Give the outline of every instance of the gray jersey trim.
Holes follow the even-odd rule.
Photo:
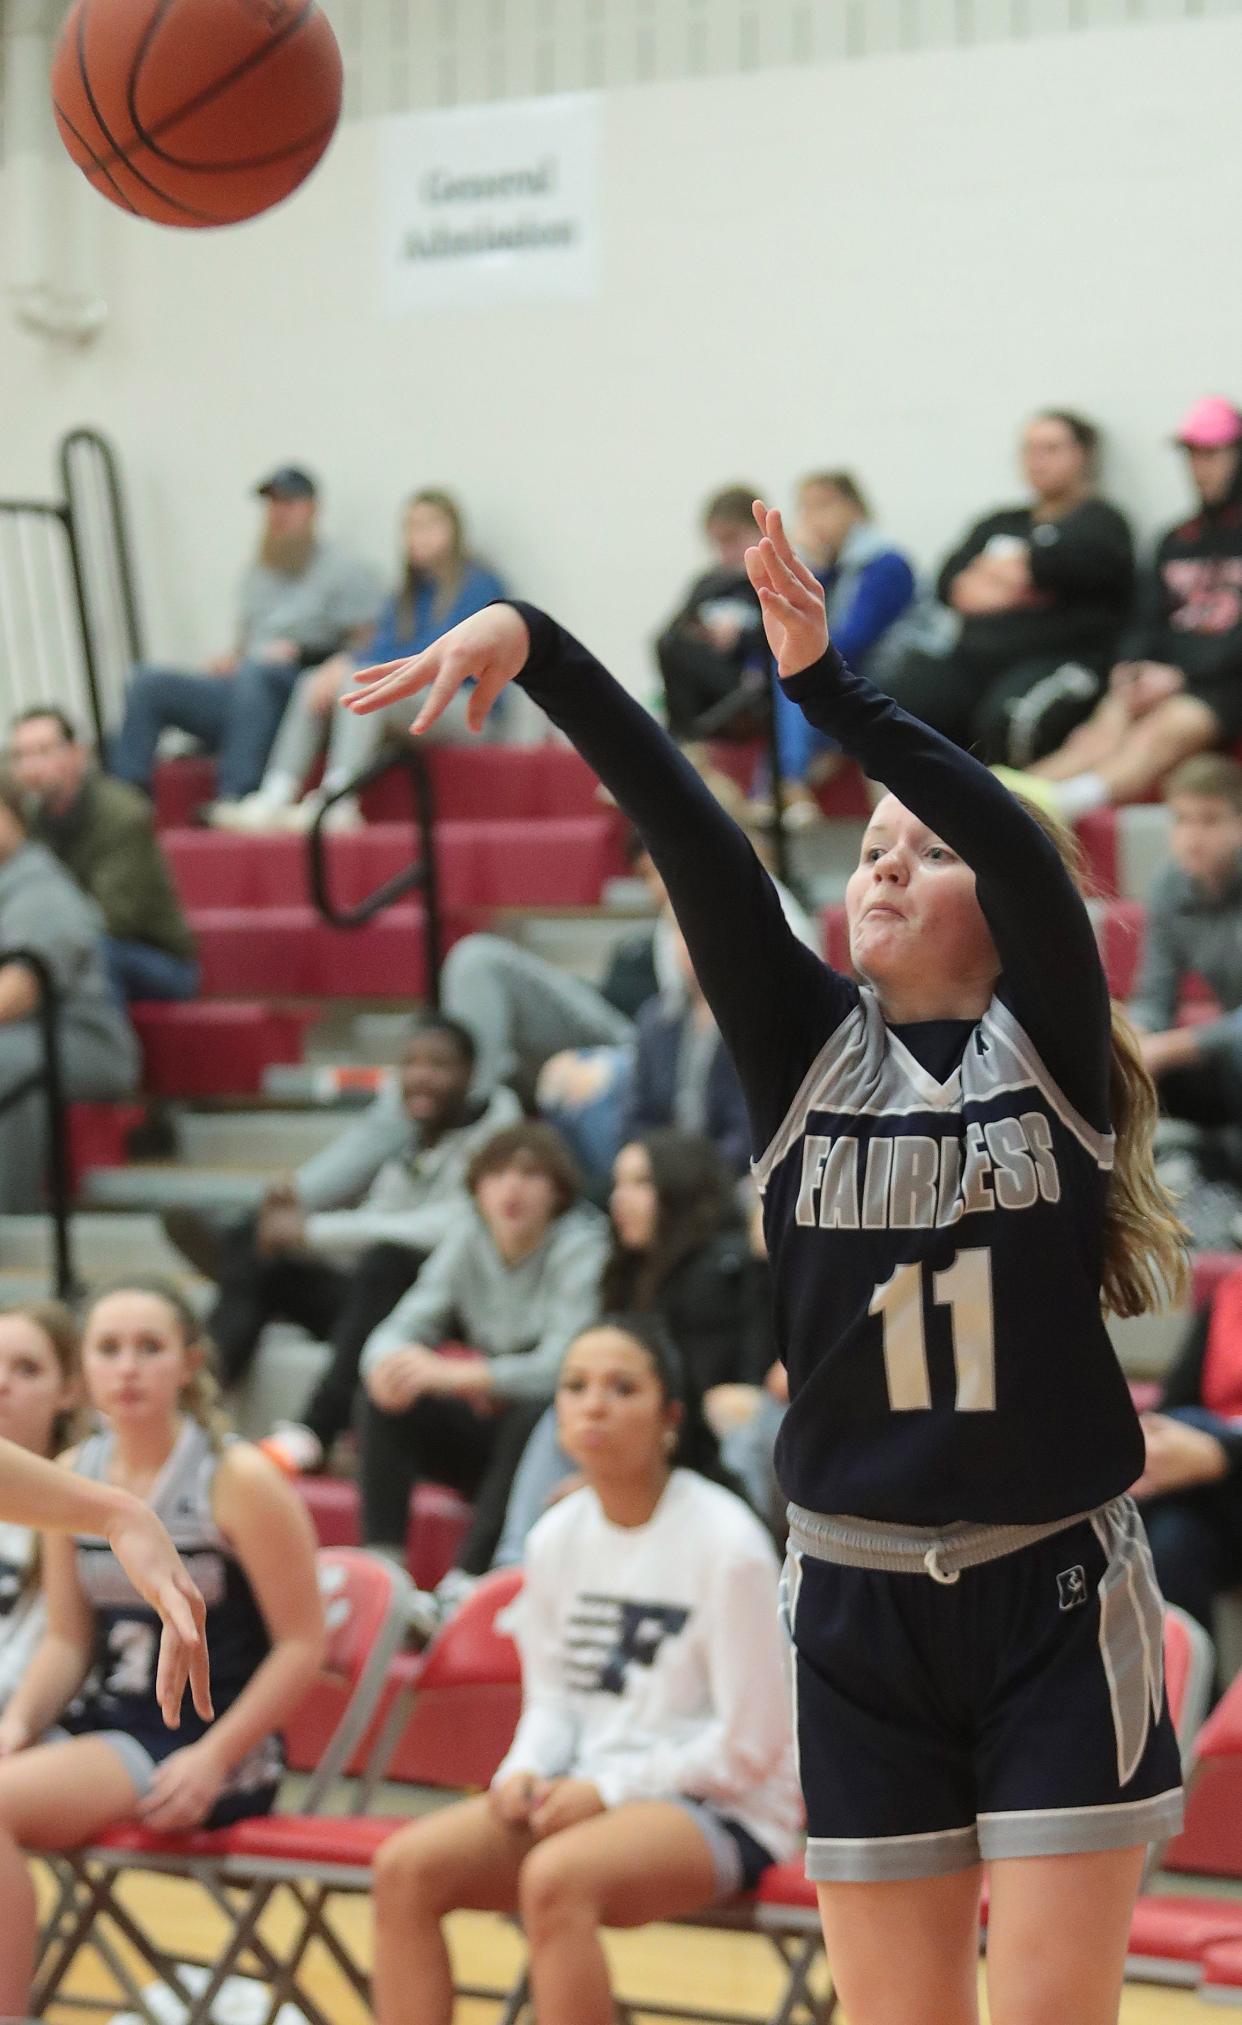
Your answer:
[[[995,997],[976,1026],[987,1046],[982,1050],[968,1046],[956,1071],[941,1084],[928,1074],[901,1039],[888,1028],[873,993],[864,987],[856,1005],[829,1038],[811,1066],[768,1148],[750,1166],[761,1194],[776,1167],[804,1135],[812,1110],[826,1110],[842,1116],[890,1117],[932,1112],[957,1113],[968,1100],[980,1102],[1028,1088],[1037,1089],[1057,1117],[1103,1171],[1113,1166],[1114,1136],[1092,1127],[1071,1104],[1042,1063],[1028,1035],[1007,1007]]]
[[[954,1829],[889,1837],[861,1838],[807,1838],[805,1874],[811,1882],[879,1882],[911,1880],[929,1876],[946,1875],[977,1866],[982,1861],[978,1835],[974,1823]]]

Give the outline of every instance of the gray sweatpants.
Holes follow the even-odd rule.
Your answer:
[[[449,951],[441,976],[441,1010],[462,1021],[475,1036],[478,1049],[474,1086],[482,1091],[522,1071],[533,1080],[549,1057],[565,1049],[622,1045],[633,1037],[635,1023],[612,1006],[596,988],[502,937],[481,933],[465,937]]]
[[[376,758],[386,733],[406,733],[421,706],[419,697],[405,700],[366,717],[336,706],[327,719],[312,712],[308,705],[309,685],[318,671],[312,671],[300,680],[285,710],[264,774],[265,784],[279,779],[296,782],[300,793],[326,744],[324,787],[331,792],[344,786]],[[466,727],[467,692],[462,691],[425,737],[430,743],[463,742],[473,736]],[[342,681],[341,694],[353,693],[352,672]]]

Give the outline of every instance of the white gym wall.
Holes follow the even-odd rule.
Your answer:
[[[1164,438],[1182,406],[1207,390],[1242,395],[1242,160],[1236,126],[1242,11],[1183,0],[837,0],[815,6],[735,0],[469,0],[405,11],[370,0],[327,0],[347,57],[351,111],[324,166],[290,204],[250,226],[201,235],[146,226],[92,200],[96,273],[110,310],[101,336],[80,350],[49,343],[0,315],[4,495],[48,493],[54,442],[67,426],[92,421],[118,444],[135,523],[142,598],[153,652],[194,659],[226,644],[236,572],[254,534],[247,488],[272,463],[303,460],[323,476],[329,525],[390,569],[399,500],[417,484],[447,484],[465,501],[477,544],[526,592],[576,624],[630,682],[650,686],[645,641],[697,561],[694,518],[706,490],[738,477],[786,498],[799,471],[827,463],[855,466],[890,530],[930,562],[970,516],[1010,491],[1014,430],[1035,404],[1080,406],[1109,432],[1109,484],[1149,528],[1182,504],[1181,471]],[[389,319],[382,307],[375,215],[381,119],[392,109],[602,85],[602,285],[598,300]]]

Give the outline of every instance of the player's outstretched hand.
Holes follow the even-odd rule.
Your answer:
[[[523,669],[531,646],[527,627],[512,605],[495,604],[465,619],[417,656],[357,671],[357,690],[343,700],[359,715],[374,711],[426,691],[425,699],[410,728],[417,735],[436,722],[468,677],[476,681],[466,710],[469,729],[479,732],[497,696]]]
[[[824,591],[811,571],[793,552],[778,509],[768,509],[762,501],[753,502],[754,517],[761,539],[745,552],[747,574],[760,599],[766,637],[777,662],[778,676],[791,677],[820,661],[829,643]]]
[[[163,1625],[156,1680],[157,1699],[167,1726],[178,1728],[185,1687],[189,1683],[195,1709],[206,1722],[213,1718],[205,1630],[205,1604],[160,1521],[149,1508],[134,1500],[108,1528],[108,1538],[114,1554],[143,1600],[158,1613]]]

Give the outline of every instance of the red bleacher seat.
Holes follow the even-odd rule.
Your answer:
[[[267,1067],[301,1061],[306,1030],[318,1015],[317,1008],[281,1008],[263,1004],[192,1001],[183,1003],[145,1002],[130,1008],[143,1053],[143,1086],[149,1093],[182,1098],[256,1094],[261,1091]]]
[[[469,744],[426,746],[437,818],[538,817],[599,814],[598,781],[586,763],[569,747],[557,741],[526,747]],[[155,772],[154,799],[157,826],[161,829],[191,826],[199,810],[215,797],[214,761],[204,756],[189,756],[161,762]],[[403,773],[395,770],[366,793],[363,810],[370,822],[407,821],[411,812],[410,791]]]
[[[198,941],[205,994],[222,996],[367,997],[418,999],[425,995],[427,977],[423,910],[419,903],[402,901],[356,931],[328,927],[311,904],[265,908],[215,908],[192,912],[191,920]],[[463,924],[449,916],[443,923],[446,948],[462,932]]]
[[[146,1118],[143,1105],[126,1102],[100,1103],[73,1103],[67,1107],[67,1150],[71,1193],[76,1194],[86,1171],[91,1168],[116,1167],[126,1164],[128,1135]]]
[[[437,824],[437,867],[441,905],[458,910],[533,905],[594,906],[600,901],[605,883],[625,871],[613,817],[602,811],[584,816],[456,820]],[[188,910],[276,908],[309,903],[307,844],[301,836],[283,835],[257,839],[197,828],[168,830],[161,839],[182,901]],[[410,822],[383,822],[328,839],[329,890],[338,905],[351,907],[418,859],[417,837]]]
[[[424,1481],[416,1486],[410,1505],[406,1542],[406,1565],[418,1588],[431,1590],[454,1563],[456,1552],[470,1524],[471,1508],[457,1493],[442,1485]],[[295,1480],[313,1520],[319,1546],[357,1546],[361,1541],[360,1496],[356,1482],[328,1476],[307,1476]]]

